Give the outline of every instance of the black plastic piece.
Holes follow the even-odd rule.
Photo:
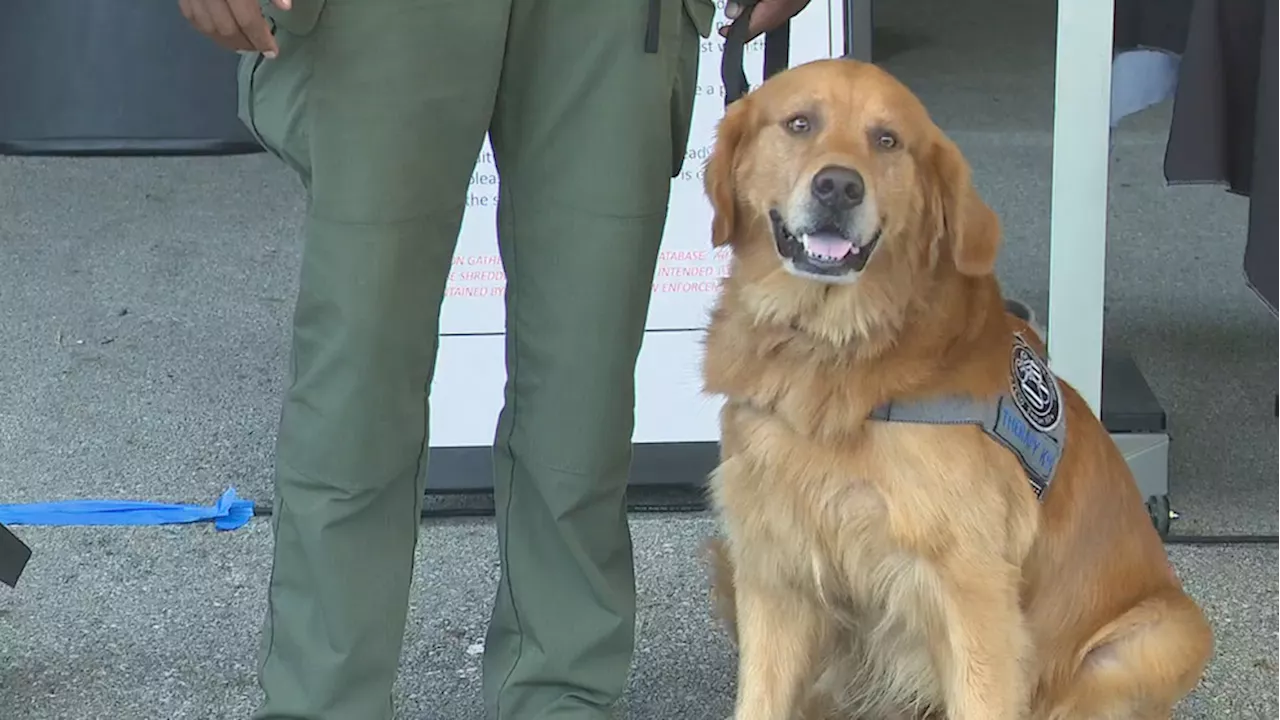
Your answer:
[[[719,445],[712,442],[641,443],[634,445],[629,487],[684,487],[704,485],[709,475],[719,463]],[[427,495],[492,491],[493,466],[491,449],[487,447],[445,447],[431,449],[426,490]]]
[[[1167,417],[1163,408],[1143,376],[1133,357],[1122,351],[1107,348],[1102,355],[1102,384],[1101,419],[1107,430],[1113,434],[1163,433],[1167,431]]]
[[[1171,525],[1172,517],[1170,502],[1166,494],[1149,498],[1146,503],[1147,509],[1158,534],[1162,539],[1168,537]]]
[[[25,568],[32,554],[31,549],[5,526],[0,523],[0,582],[11,587],[15,587]]]

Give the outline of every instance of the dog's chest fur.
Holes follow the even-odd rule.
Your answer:
[[[916,543],[923,537],[946,538],[949,519],[941,498],[928,499],[938,478],[926,478],[929,469],[909,460],[891,473],[882,472],[876,458],[903,450],[878,430],[872,430],[845,445],[825,443],[801,435],[780,416],[730,400],[722,414],[724,459],[712,482],[714,497],[730,529],[731,547],[740,579],[779,585],[778,590],[802,596],[814,612],[824,617],[822,662],[829,663],[815,677],[810,706],[840,713],[834,717],[893,717],[939,703],[940,689],[929,648],[941,625],[936,578]]]
[[[721,415],[721,464],[712,478],[712,495],[725,528],[736,581],[793,595],[823,620],[824,647],[817,660],[813,718],[919,717],[942,702],[934,659],[947,640],[943,615],[947,591],[939,568],[960,548],[978,538],[1002,537],[1012,516],[1034,511],[1028,500],[1015,510],[1006,491],[1017,483],[1015,463],[990,447],[977,427],[878,423],[867,418],[875,405],[938,373],[928,352],[897,352],[892,363],[869,367],[827,344],[783,328],[760,326],[728,298],[711,320],[704,364],[706,390],[727,399]]]

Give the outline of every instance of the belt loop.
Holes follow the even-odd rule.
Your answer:
[[[659,51],[660,41],[661,15],[661,8],[663,0],[649,0],[649,9],[646,29],[645,44],[645,54],[655,54]]]

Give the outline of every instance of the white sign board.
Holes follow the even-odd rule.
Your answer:
[[[727,251],[714,252],[710,244],[711,210],[702,188],[703,167],[714,143],[715,126],[725,111],[720,69],[723,41],[716,32],[702,44],[698,88],[686,158],[681,175],[673,180],[669,212],[655,277],[646,335],[637,370],[636,443],[716,441],[718,404],[701,393],[700,363],[701,335],[720,280],[727,270]],[[439,357],[432,392],[431,447],[485,446],[491,444],[505,380],[503,331],[505,277],[497,248],[495,217],[498,180],[491,149],[486,141],[473,174],[464,219],[441,314]],[[814,0],[791,24],[790,65],[843,54],[843,1]],[[744,55],[745,70],[752,88],[762,80],[763,36],[749,44]],[[724,23],[723,0],[718,0],[717,26]]]

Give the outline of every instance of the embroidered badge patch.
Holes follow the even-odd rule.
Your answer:
[[[1063,411],[1062,400],[1057,383],[1047,365],[1020,335],[1014,335],[1011,357],[1011,395],[1018,410],[1032,427],[1042,432],[1051,432],[1059,425]]]

